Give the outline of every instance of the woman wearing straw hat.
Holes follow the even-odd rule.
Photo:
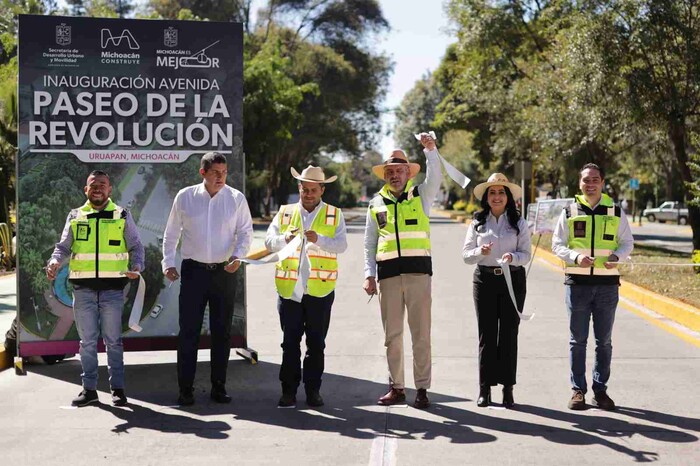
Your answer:
[[[468,229],[462,253],[464,262],[468,264],[478,264],[473,277],[473,293],[477,316],[479,340],[479,379],[480,389],[477,405],[484,408],[491,403],[491,386],[503,384],[503,405],[507,408],[514,407],[513,386],[516,382],[517,352],[517,341],[519,322],[518,311],[522,311],[526,294],[526,276],[524,266],[531,258],[530,231],[514,202],[521,197],[521,187],[509,182],[505,174],[493,173],[487,181],[474,187],[474,196],[481,201],[481,210],[476,213]],[[514,309],[500,263],[509,264],[515,297],[519,310]]]

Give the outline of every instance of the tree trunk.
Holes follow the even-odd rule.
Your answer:
[[[688,163],[686,136],[686,124],[684,118],[672,120],[669,124],[669,137],[672,143],[675,155],[678,162],[683,184],[683,189],[685,200],[689,210],[689,215],[688,222],[692,229],[693,247],[693,258],[694,262],[700,263],[700,208],[690,205],[690,201],[694,198],[692,194],[687,188],[685,184],[694,181]]]
[[[267,185],[266,190],[265,199],[263,204],[264,206],[264,216],[269,219],[271,212],[272,190],[272,189],[271,185]]]

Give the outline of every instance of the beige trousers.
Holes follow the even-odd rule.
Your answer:
[[[409,327],[412,339],[413,361],[413,374],[416,388],[429,389],[431,381],[431,276],[426,274],[406,274],[395,277],[379,280],[379,294],[382,320],[385,334],[385,344],[391,382],[395,388],[405,388],[403,338],[404,320],[404,314],[407,309]]]

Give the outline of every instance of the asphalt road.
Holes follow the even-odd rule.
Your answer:
[[[692,253],[692,231],[689,225],[679,225],[670,223],[649,222],[644,218],[640,227],[638,221],[634,222],[630,222],[631,227],[636,243],[663,248],[686,253]]]
[[[387,390],[387,373],[377,298],[368,304],[361,287],[363,277],[362,218],[349,224],[349,249],[340,258],[340,275],[326,351],[326,373],[322,390],[327,406],[317,410],[305,407],[302,389],[298,409],[282,410],[275,407],[280,391],[277,375],[281,358],[281,340],[271,266],[247,267],[248,343],[259,352],[260,364],[253,365],[233,355],[229,366],[229,393],[235,398],[231,405],[214,405],[208,398],[208,351],[200,351],[195,406],[186,409],[173,406],[176,398],[175,352],[131,353],[126,354],[128,407],[115,409],[109,402],[105,358],[101,355],[99,391],[102,405],[79,409],[68,408],[71,398],[79,393],[79,361],[72,359],[54,366],[30,366],[26,378],[9,371],[0,372],[0,450],[7,465],[89,464],[386,465],[618,465],[652,462],[662,465],[695,465],[700,455],[700,405],[696,402],[700,350],[621,307],[618,311],[613,339],[614,351],[609,393],[620,407],[614,414],[593,409],[576,413],[565,408],[570,395],[568,380],[568,331],[561,272],[536,260],[529,277],[526,310],[537,316],[520,327],[519,379],[515,389],[516,410],[477,407],[477,328],[471,293],[472,267],[462,264],[460,253],[466,226],[439,219],[432,225],[435,271],[433,282],[433,385],[429,393],[434,406],[423,412],[410,407],[376,407],[376,399]],[[411,358],[405,360],[410,388]],[[494,391],[495,401],[500,402],[500,392]],[[411,402],[415,391],[407,391]]]

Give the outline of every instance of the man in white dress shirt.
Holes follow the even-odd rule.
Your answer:
[[[246,255],[252,240],[252,220],[245,196],[239,191],[226,185],[227,161],[223,153],[209,152],[202,157],[199,171],[204,182],[180,190],[174,200],[164,235],[162,268],[166,277],[172,281],[180,278],[175,262],[177,244],[181,239],[182,277],[179,299],[179,323],[180,327],[177,364],[179,391],[178,404],[185,406],[194,404],[193,386],[197,361],[198,346],[205,308],[208,302],[211,337],[211,398],[217,403],[229,403],[232,399],[226,392],[225,386],[230,347],[230,335],[235,297],[235,284],[234,275],[241,263],[235,260]]]
[[[268,250],[277,252],[281,250],[299,234],[302,242],[293,254],[276,264],[275,283],[278,295],[278,309],[283,335],[283,358],[279,375],[282,386],[282,395],[278,403],[280,408],[291,408],[296,406],[296,391],[302,379],[301,352],[300,348],[301,338],[305,335],[307,349],[303,364],[303,377],[307,405],[314,407],[322,406],[324,402],[320,394],[321,380],[324,369],[325,338],[328,332],[338,270],[336,255],[345,251],[347,247],[345,222],[341,210],[322,201],[325,185],[335,180],[336,176],[327,178],[320,167],[309,166],[299,174],[293,167],[290,172],[298,181],[300,199],[298,203],[282,206],[270,224],[266,235],[265,244]]]

